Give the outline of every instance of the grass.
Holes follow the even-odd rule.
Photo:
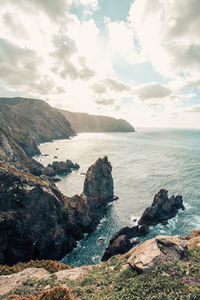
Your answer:
[[[95,300],[144,300],[162,300],[166,299],[173,300],[177,299],[182,300],[200,300],[200,247],[195,247],[190,250],[190,256],[188,261],[175,261],[163,263],[157,266],[153,271],[139,275],[131,267],[126,264],[128,258],[128,254],[122,256],[120,255],[115,256],[108,261],[95,268],[82,280],[76,280],[72,281],[67,278],[58,284],[54,275],[52,274],[51,278],[47,280],[39,281],[35,287],[35,291],[39,294],[46,285],[49,285],[50,291],[54,289],[55,296],[64,293],[63,291],[59,291],[59,284],[69,288],[70,292],[68,299]],[[15,294],[24,296],[30,294],[34,287],[34,283],[30,280],[23,285],[24,291],[15,291]],[[49,298],[35,298],[32,299],[60,299],[58,298],[52,298],[49,296]],[[50,294],[45,294],[46,297]]]
[[[22,263],[20,262],[13,266],[0,265],[0,275],[9,275],[15,273],[20,272],[27,268],[43,268],[49,272],[52,273],[57,272],[63,270],[71,269],[73,267],[70,267],[64,264],[57,261],[47,260],[31,260],[31,261],[24,263]]]

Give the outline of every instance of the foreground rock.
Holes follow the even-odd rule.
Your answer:
[[[144,212],[142,216],[138,222],[139,225],[154,226],[158,224],[158,223],[165,224],[171,218],[175,217],[178,212],[179,208],[180,209],[184,210],[185,208],[183,204],[182,196],[179,195],[175,197],[174,195],[169,198],[168,197],[168,191],[164,189],[161,189],[155,196],[151,207],[148,207]]]
[[[181,236],[158,236],[155,238],[147,241],[137,246],[132,250],[130,252],[131,255],[128,261],[128,264],[139,272],[143,272],[148,271],[154,268],[159,263],[167,261],[176,260],[187,260],[189,255],[187,244],[184,240],[179,237]]]
[[[94,266],[81,266],[83,267],[72,268],[74,269],[60,271],[53,273],[54,279],[52,279],[52,274],[42,268],[28,268],[20,272],[10,275],[4,276],[0,276],[0,296],[5,296],[9,293],[13,293],[17,290],[22,290],[27,284],[27,282],[32,282],[32,287],[33,285],[35,290],[39,290],[41,287],[40,285],[41,281],[45,282],[46,280],[47,284],[51,279],[53,285],[63,285],[66,281],[66,279],[73,280],[82,280],[87,274],[93,270]],[[42,288],[46,289],[44,290],[52,288],[48,284]]]
[[[45,280],[49,278],[50,274],[49,272],[44,269],[40,268],[27,268],[21,272],[13,274],[14,275],[0,276],[0,296],[2,296],[11,292],[12,291],[16,290],[18,288],[23,287],[25,282],[27,282],[27,280],[35,281],[36,282],[40,280]]]
[[[127,239],[146,236],[149,232],[149,226],[154,226],[159,223],[166,224],[169,219],[175,216],[180,208],[184,210],[185,209],[182,200],[182,196],[175,196],[177,197],[171,196],[168,200],[168,190],[161,189],[155,196],[151,207],[147,208],[142,215],[142,216],[138,222],[139,225],[131,227],[125,227],[121,229],[116,233],[114,235],[110,240],[109,245],[106,249],[102,258],[102,260],[108,260],[112,255],[121,253],[121,249],[119,245],[116,241],[120,235],[126,235],[126,251],[125,250],[125,245],[123,248],[126,253],[130,249],[131,241],[128,242]]]
[[[106,204],[113,199],[113,191],[112,168],[106,157],[102,159],[98,159],[96,163],[90,167],[86,175],[84,187],[84,192],[71,198],[64,195],[57,188],[52,180],[46,180],[45,176],[37,177],[29,173],[22,172],[7,164],[0,162],[0,205],[1,209],[0,216],[0,264],[12,265],[20,261],[28,261],[32,259],[61,259],[65,254],[70,252],[76,245],[76,241],[84,237],[84,233],[93,231],[98,224],[106,209]],[[93,188],[98,187],[97,191]]]

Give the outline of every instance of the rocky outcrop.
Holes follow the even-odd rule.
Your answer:
[[[129,251],[133,246],[137,244],[137,241],[130,241],[128,237],[125,235],[120,235],[115,239],[112,241],[111,241],[102,258],[102,261],[106,261],[113,256],[119,254],[123,254]]]
[[[139,225],[154,226],[158,224],[158,223],[165,224],[171,218],[175,217],[178,212],[179,208],[180,209],[184,210],[185,208],[183,204],[182,196],[179,195],[175,197],[174,195],[169,198],[168,197],[168,191],[164,189],[161,189],[155,196],[151,207],[149,207],[146,209],[138,222]]]
[[[55,161],[51,164],[48,164],[48,167],[43,169],[43,174],[49,176],[55,176],[56,174],[61,175],[65,174],[66,175],[72,172],[72,170],[77,170],[81,167],[76,163],[74,164],[71,160],[67,159],[64,163],[64,161],[57,162],[59,161]],[[49,175],[46,174],[49,173]]]
[[[37,177],[31,174],[20,171],[8,164],[0,162],[0,205],[1,209],[0,216],[0,264],[5,264],[12,265],[20,261],[27,261],[31,259],[61,259],[65,254],[70,252],[76,245],[76,241],[84,237],[84,233],[94,230],[106,209],[107,202],[111,201],[113,196],[113,184],[111,172],[112,168],[106,157],[98,160],[95,164],[90,167],[86,175],[83,194],[70,198],[62,194],[57,188],[52,180],[47,180],[45,176]],[[93,190],[95,186],[98,186],[98,191]],[[96,175],[98,170],[99,176]]]
[[[63,114],[72,125],[72,126],[77,133],[88,132],[134,132],[135,130],[133,126],[125,120],[121,119],[116,119],[111,117],[95,115],[90,115],[86,113],[72,112],[64,110],[58,109],[59,112]]]
[[[159,263],[167,261],[176,260],[187,260],[189,255],[187,244],[180,236],[158,236],[150,240],[148,240],[141,244],[137,246],[129,252],[130,256],[128,260],[128,264],[139,272],[143,272],[148,271],[154,268]]]
[[[168,200],[168,190],[161,189],[155,196],[152,206],[146,209],[142,215],[139,221],[137,226],[129,227],[125,227],[121,229],[116,233],[114,235],[110,240],[109,245],[106,249],[104,254],[101,260],[106,260],[111,257],[110,254],[114,253],[116,254],[120,254],[120,248],[116,242],[119,236],[124,235],[129,239],[137,237],[141,237],[146,236],[149,232],[149,226],[154,226],[158,224],[158,223],[165,224],[167,223],[167,220],[175,216],[180,208],[185,209],[183,203],[182,196],[175,196],[177,197],[171,196]],[[127,252],[129,249],[129,244],[127,241]]]
[[[90,199],[92,198],[94,203],[96,198],[101,198],[103,202],[112,201],[114,196],[113,191],[114,190],[113,185],[112,171],[112,167],[106,155],[103,159],[99,158],[88,170],[86,174],[84,186],[83,195],[89,198]]]
[[[37,290],[39,294],[42,287],[41,282],[46,283],[43,287],[44,290],[50,290],[51,286],[47,283],[50,282],[55,286],[64,286],[67,280],[83,280],[83,278],[95,268],[92,266],[84,266],[80,267],[74,268],[68,270],[64,270],[52,273],[53,275],[46,270],[42,268],[27,268],[20,272],[5,276],[0,276],[0,297],[4,297],[4,299],[7,299],[8,294],[12,294],[17,290],[22,290],[26,286],[28,282],[31,282],[31,286],[33,286],[33,290]],[[52,297],[44,299],[61,299]],[[37,299],[32,297],[31,297],[31,299]],[[11,299],[16,299],[15,297]],[[43,299],[42,297],[39,299]],[[29,299],[29,297],[26,298]],[[68,299],[70,298],[65,298]]]

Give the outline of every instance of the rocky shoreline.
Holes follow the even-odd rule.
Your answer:
[[[107,202],[113,201],[114,194],[113,189],[112,168],[106,156],[97,160],[88,170],[86,174],[83,193],[72,197],[67,197],[61,193],[50,178],[45,176],[38,177],[30,173],[20,171],[6,163],[0,162],[0,203],[1,207],[0,218],[0,263],[11,265],[21,261],[27,261],[31,259],[60,259],[66,254],[70,252],[76,245],[76,241],[84,237],[84,233],[94,231],[105,211]]]
[[[103,255],[102,260],[103,261],[107,260],[114,255],[119,254],[123,254],[130,250],[133,246],[139,243],[139,240],[132,241],[129,239],[133,238],[142,237],[146,236],[149,232],[149,226],[155,226],[160,223],[166,225],[169,219],[175,217],[179,209],[185,210],[181,194],[175,197],[174,195],[168,198],[168,190],[161,189],[155,196],[151,207],[146,208],[138,222],[138,226],[128,227],[124,227],[114,234],[114,236],[110,239],[109,244],[105,251]]]

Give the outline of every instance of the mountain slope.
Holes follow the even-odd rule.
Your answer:
[[[12,137],[24,150],[29,156],[33,155],[38,154],[39,151],[36,144],[43,142],[51,141],[53,139],[65,139],[76,134],[72,128],[70,122],[60,113],[45,102],[40,100],[20,98],[0,98],[0,119],[4,120],[4,122],[11,130]]]
[[[88,132],[133,132],[135,131],[134,127],[125,120],[121,119],[116,119],[111,117],[96,115],[90,115],[86,113],[72,112],[64,110],[58,109],[58,111],[64,115],[71,124],[75,131],[79,133]]]

